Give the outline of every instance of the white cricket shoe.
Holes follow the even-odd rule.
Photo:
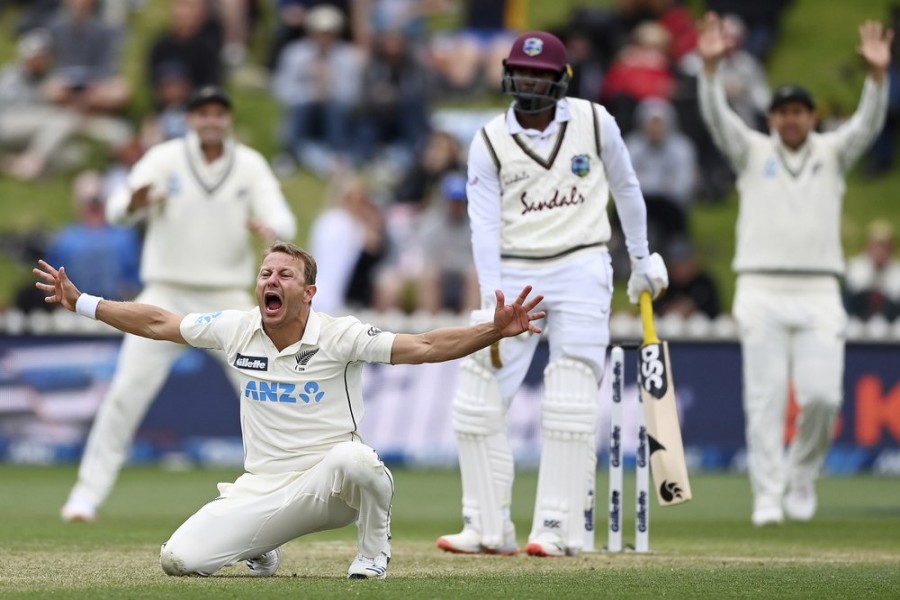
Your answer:
[[[280,566],[281,554],[281,549],[278,547],[257,557],[246,560],[246,563],[251,575],[258,577],[266,577],[274,575]]]
[[[776,505],[765,505],[754,508],[751,519],[752,523],[755,527],[761,527],[769,525],[780,525],[784,519],[784,515],[781,507]]]
[[[571,549],[566,547],[558,536],[544,533],[539,535],[528,543],[525,550],[529,556],[542,557],[554,557],[573,556],[578,553],[578,549]]]
[[[387,568],[391,558],[383,552],[377,557],[371,558],[358,554],[351,564],[348,570],[348,579],[385,579],[387,576]]]
[[[481,554],[511,556],[517,555],[520,551],[516,541],[516,534],[514,525],[510,522],[504,529],[504,540],[502,545],[497,548],[490,548],[481,544],[481,534],[473,528],[465,527],[460,533],[441,536],[437,541],[437,547],[447,552],[463,554]]]
[[[811,482],[807,483],[796,483],[791,485],[784,499],[784,510],[785,514],[789,519],[797,521],[807,521],[811,520],[815,513],[817,508],[817,497],[814,484]]]
[[[63,521],[70,522],[85,522],[89,523],[96,521],[96,507],[94,503],[84,498],[73,494],[62,508],[60,513]]]

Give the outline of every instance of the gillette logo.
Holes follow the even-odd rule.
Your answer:
[[[238,354],[233,364],[236,368],[248,370],[263,371],[268,371],[268,359],[265,357],[246,356]]]

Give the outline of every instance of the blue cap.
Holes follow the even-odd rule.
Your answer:
[[[467,180],[465,174],[454,172],[444,176],[440,183],[441,193],[448,199],[454,201],[463,201],[467,200],[466,191]]]

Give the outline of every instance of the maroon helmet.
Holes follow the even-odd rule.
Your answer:
[[[517,112],[536,113],[554,108],[557,101],[565,95],[571,75],[571,68],[567,61],[567,51],[562,41],[552,34],[538,31],[525,33],[516,38],[510,50],[509,55],[503,62],[503,93],[511,95],[515,100],[514,105]],[[531,69],[557,73],[556,81],[550,82],[536,78],[513,74],[514,69]]]

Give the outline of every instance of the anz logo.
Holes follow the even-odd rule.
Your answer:
[[[317,382],[311,381],[304,384],[302,390],[297,390],[296,384],[291,383],[262,381],[250,379],[243,390],[243,397],[252,400],[262,402],[296,403],[301,402],[305,404],[319,403],[323,400],[325,393]]]

